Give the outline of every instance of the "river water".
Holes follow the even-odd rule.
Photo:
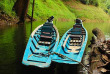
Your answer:
[[[62,73],[65,74],[69,73],[68,74],[72,73],[77,74],[81,74],[81,72],[79,70],[80,67],[77,65],[72,65],[60,64],[52,62],[51,66],[50,67],[46,69],[42,69],[35,67],[29,66],[29,67],[24,65],[21,63],[22,61],[23,56],[26,46],[27,43],[30,35],[31,33],[31,27],[30,23],[25,23],[25,25],[21,25],[7,26],[0,26],[0,74],[27,74],[25,73],[32,74],[42,74],[46,73],[53,74],[58,74]],[[92,29],[97,27],[97,28],[101,29],[108,38],[109,38],[110,34],[110,24],[108,23],[84,23],[84,27],[87,29],[88,33],[88,41],[87,46],[90,44],[90,40],[93,35],[92,33]],[[58,31],[59,29],[60,39],[64,33],[70,28],[73,26],[74,22],[54,22],[54,23],[58,29]],[[38,22],[39,21],[33,23],[32,30],[33,30],[39,25],[45,22],[40,21]],[[86,52],[88,52],[89,48],[87,47],[86,48]]]

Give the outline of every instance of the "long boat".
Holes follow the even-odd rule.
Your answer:
[[[69,29],[63,36],[60,41],[58,46],[57,49],[54,49],[53,52],[57,54],[54,54],[52,60],[59,63],[74,64],[79,64],[79,62],[81,62],[84,52],[88,38],[88,34],[87,31],[83,26],[82,20],[78,19],[76,19],[76,22],[74,26],[73,24],[73,28]],[[67,57],[69,58],[66,58]]]
[[[59,34],[57,29],[53,24],[53,18],[55,17],[50,17],[45,23],[37,27],[31,34],[28,41],[24,54],[22,62],[24,65],[29,65],[36,66],[41,68],[45,68],[50,66],[51,62],[51,57],[52,59],[51,53],[53,50],[57,48],[59,40]]]

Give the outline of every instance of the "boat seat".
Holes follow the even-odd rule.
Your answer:
[[[40,39],[38,43],[41,45],[47,45],[47,46],[51,44],[52,38],[52,36],[49,36],[41,35]]]
[[[82,28],[82,25],[76,24],[72,27],[75,28]]]
[[[40,41],[47,41],[51,42],[52,38],[52,36],[48,36],[42,35],[41,34]]]
[[[71,40],[72,39],[74,39],[81,40],[79,39],[83,36],[81,35],[70,35]]]
[[[43,32],[41,33],[48,34],[52,34],[49,32]]]
[[[75,40],[80,40],[80,37],[73,37],[70,39]]]
[[[81,43],[83,41],[79,40],[71,40],[70,43]]]
[[[51,36],[41,35],[40,39],[41,38],[45,38],[50,39],[53,37]]]
[[[50,36],[51,37],[53,35],[48,32],[44,32],[46,33],[42,32],[41,34],[41,38],[43,36],[47,37]]]
[[[86,35],[86,33],[75,33],[69,32],[66,34],[78,35]]]
[[[68,48],[72,50],[68,50],[68,52],[79,53],[79,52],[81,48],[81,46],[71,46]]]
[[[70,43],[69,46],[81,46],[81,43],[77,43],[79,42],[75,43],[77,42],[73,43]]]
[[[52,41],[52,32],[53,32],[53,27],[52,26],[49,26],[51,24],[45,23],[44,26],[42,26],[42,28],[41,28],[41,35],[40,36],[39,44],[45,44],[45,45],[47,44],[47,45],[51,43],[47,43]],[[51,25],[52,25],[52,24]]]
[[[48,46],[52,43],[51,42],[43,41],[39,41],[39,45],[44,45]]]
[[[82,35],[70,35],[71,40],[70,41],[70,45],[76,46],[80,46],[82,42]]]

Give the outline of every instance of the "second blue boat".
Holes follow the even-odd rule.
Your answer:
[[[55,49],[52,51],[58,54],[54,54],[52,60],[53,58],[53,61],[60,63],[75,64],[79,64],[79,62],[81,62],[83,56],[87,41],[88,37],[88,35],[87,30],[83,27],[82,20],[78,19],[76,19],[76,23],[73,27],[73,28],[70,29],[65,33],[60,41],[59,45],[58,45],[57,49]],[[59,57],[60,54],[65,56],[69,58],[62,58],[60,55]],[[73,61],[74,59],[76,61]],[[71,59],[69,59],[70,57]],[[72,58],[73,60],[71,60]]]

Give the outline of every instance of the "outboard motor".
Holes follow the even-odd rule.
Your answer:
[[[76,28],[81,28],[82,26],[82,20],[80,19],[76,19],[76,21],[75,25],[73,25],[74,30]]]
[[[82,20],[80,19],[76,19],[76,23],[81,24],[82,22]]]
[[[52,22],[54,18],[54,16],[52,16],[46,20],[49,22]]]

